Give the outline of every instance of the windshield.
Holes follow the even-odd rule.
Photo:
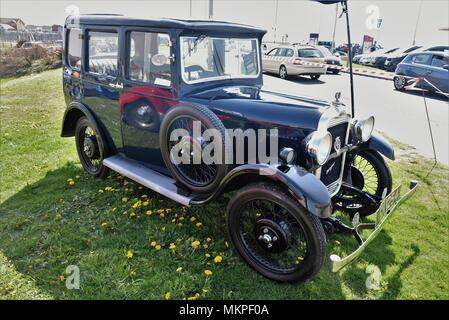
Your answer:
[[[219,38],[203,36],[198,37],[181,37],[181,49],[182,59],[181,64],[183,80],[187,83],[193,83],[214,80],[237,78],[257,78],[259,73],[258,39],[228,38]]]
[[[322,53],[319,50],[315,49],[299,49],[298,51],[299,57],[306,58],[322,58],[324,57]]]
[[[323,46],[318,48],[320,49],[320,51],[326,56],[333,56],[333,55],[329,49]]]

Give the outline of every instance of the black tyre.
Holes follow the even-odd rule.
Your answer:
[[[351,175],[352,185],[360,190],[364,191],[371,195],[381,198],[389,194],[392,189],[392,176],[390,171],[382,156],[377,152],[373,150],[369,150],[365,149],[358,152],[353,161],[351,171]],[[362,216],[367,216],[375,212],[377,208],[366,206],[361,202],[354,201],[351,205],[338,209],[353,215],[357,212]]]
[[[288,73],[286,67],[283,65],[281,65],[279,71],[279,77],[282,79],[287,79],[288,77]]]
[[[325,256],[325,247],[326,239],[324,231],[319,219],[311,214],[290,196],[272,184],[259,183],[249,185],[238,191],[232,198],[227,207],[227,225],[230,238],[235,249],[245,262],[262,275],[272,280],[283,282],[304,282],[314,276],[321,269]]]
[[[81,117],[76,124],[75,139],[78,155],[81,163],[86,172],[98,178],[104,178],[108,175],[109,169],[103,165],[103,160],[105,156],[105,143],[101,134],[93,123],[86,117]]]
[[[160,136],[160,145],[163,159],[168,169],[177,181],[189,189],[197,193],[209,193],[214,191],[228,171],[228,167],[225,163],[225,156],[227,152],[227,147],[225,143],[226,130],[223,124],[217,116],[210,110],[203,106],[185,106],[181,105],[171,109],[165,116],[161,123]],[[201,159],[200,163],[196,164],[194,162],[195,153],[201,153],[208,144],[213,143],[213,139],[208,143],[199,138],[195,138],[193,134],[193,123],[196,121],[201,124],[201,134],[208,129],[214,129],[219,132],[221,141],[221,159],[215,163],[207,164]],[[189,163],[176,163],[173,159],[173,148],[181,143],[184,145],[183,149],[178,151],[180,157],[185,150],[190,150],[189,159]],[[179,138],[175,142],[170,139],[172,132],[177,129],[184,129],[188,134]]]
[[[314,80],[318,80],[320,77],[320,75],[310,75],[311,79]]]
[[[335,75],[339,74],[340,71],[338,70],[332,70],[331,72]]]
[[[393,82],[394,80],[394,86],[396,90],[401,91],[405,90],[406,81],[405,77],[401,76],[395,76]]]

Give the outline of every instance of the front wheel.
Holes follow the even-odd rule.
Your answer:
[[[354,157],[351,168],[351,176],[352,186],[369,194],[370,195],[380,199],[384,197],[390,193],[392,189],[392,175],[387,165],[381,155],[377,151],[365,149],[358,152]],[[350,204],[343,206],[337,203],[336,208],[349,214],[353,215],[358,212],[360,216],[367,216],[375,212],[377,208],[365,205],[362,201],[358,201],[354,197],[354,201]]]
[[[405,89],[406,81],[405,77],[401,76],[398,76],[394,77],[394,85],[395,89],[399,91],[403,91]]]
[[[304,282],[314,276],[320,269],[324,261],[326,236],[319,219],[302,207],[290,196],[272,184],[259,183],[246,186],[236,193],[230,201],[227,208],[227,223],[229,235],[235,249],[247,264],[264,276],[272,280],[283,282]]]

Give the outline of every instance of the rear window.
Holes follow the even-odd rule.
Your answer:
[[[118,37],[117,33],[113,32],[97,32],[89,32],[89,66],[88,68],[89,72],[111,76],[116,77],[118,73],[117,65],[118,59]]]
[[[324,57],[322,53],[319,50],[315,49],[299,49],[298,52],[299,57],[306,58],[320,58]]]
[[[432,58],[431,65],[435,67],[442,67],[449,64],[449,58],[437,55],[434,55]]]
[[[73,68],[80,69],[81,65],[82,42],[82,30],[78,29],[69,29],[67,37],[67,60],[69,65]],[[31,43],[30,46],[31,48]]]

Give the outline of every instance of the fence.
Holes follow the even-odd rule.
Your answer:
[[[24,31],[6,30],[0,29],[0,41],[10,43],[16,43],[21,40],[30,41],[34,41],[53,42],[58,40],[62,40],[62,32],[38,32]]]

